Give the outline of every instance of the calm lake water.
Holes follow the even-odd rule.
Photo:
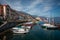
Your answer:
[[[8,36],[7,40],[60,40],[60,30],[44,30],[40,27],[42,26],[36,25],[34,25],[32,29],[31,28],[30,32],[24,35],[17,34],[15,35],[9,35],[11,34],[7,35]]]

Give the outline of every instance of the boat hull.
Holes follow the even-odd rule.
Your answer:
[[[49,24],[43,24],[42,27],[44,29],[53,30],[57,30],[58,28],[59,27]]]

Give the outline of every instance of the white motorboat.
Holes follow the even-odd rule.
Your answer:
[[[32,26],[31,27],[32,23],[26,22],[28,23],[24,23],[23,26],[17,27],[12,28],[13,33],[28,33],[30,30]]]
[[[52,25],[50,24],[46,24],[46,23],[42,25],[42,28],[49,29],[57,29],[57,26]]]
[[[53,24],[50,24],[50,23],[50,19],[48,22],[49,22],[49,23],[46,23],[42,24],[42,28],[47,29],[52,29],[53,30],[58,28],[58,27],[54,25],[54,23],[54,19],[52,20],[53,22],[52,21]],[[48,20],[48,18],[46,19]]]
[[[12,28],[13,33],[28,33],[31,27],[29,26],[25,26],[27,27],[23,26],[20,28],[16,27]]]

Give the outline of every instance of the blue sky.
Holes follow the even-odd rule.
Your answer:
[[[5,4],[9,4],[11,7],[12,8],[19,11],[23,11],[32,15],[44,16],[47,17],[51,16],[51,17],[55,16],[53,17],[60,17],[60,0],[0,0],[0,3]]]

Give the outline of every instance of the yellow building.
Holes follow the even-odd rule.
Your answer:
[[[36,20],[41,21],[43,20],[39,17],[36,17]]]

